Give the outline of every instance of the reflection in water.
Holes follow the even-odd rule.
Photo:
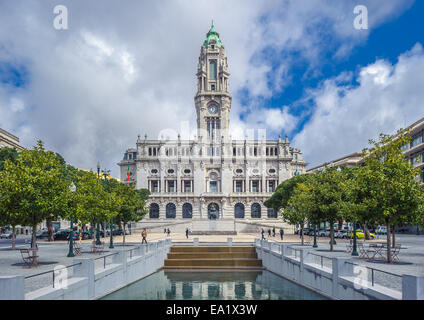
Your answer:
[[[317,294],[276,275],[267,271],[257,272],[182,272],[167,272],[162,270],[115,292],[103,298],[111,300],[189,300],[193,299],[198,300],[244,300],[248,299],[265,300],[269,299],[276,300],[307,300],[326,299]]]

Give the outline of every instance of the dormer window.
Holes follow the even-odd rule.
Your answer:
[[[215,48],[215,46],[213,45],[211,45],[211,49],[214,50]]]

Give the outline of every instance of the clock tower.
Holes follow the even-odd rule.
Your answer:
[[[197,92],[194,98],[197,116],[197,120],[198,136],[201,136],[203,140],[218,140],[223,136],[228,135],[229,123],[229,114],[231,107],[231,96],[228,90],[228,76],[229,78],[227,59],[224,47],[212,22],[212,25],[201,48],[198,65],[197,74]]]

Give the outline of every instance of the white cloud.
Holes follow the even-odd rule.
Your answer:
[[[212,18],[226,48],[231,75],[230,90],[234,97],[231,118],[234,132],[247,127],[264,126],[276,133],[293,130],[297,120],[286,106],[273,111],[259,102],[263,98],[269,98],[277,91],[281,91],[290,81],[289,72],[290,60],[280,61],[275,71],[275,64],[283,51],[295,51],[313,66],[318,65],[322,55],[333,47],[322,46],[323,37],[334,39],[336,44],[347,47],[337,55],[345,58],[353,46],[364,41],[368,33],[361,33],[353,28],[353,6],[347,2],[255,0],[213,1],[120,1],[104,0],[100,6],[98,2],[77,0],[67,2],[69,29],[60,31],[53,29],[53,7],[58,4],[56,0],[34,1],[15,0],[0,2],[0,62],[24,66],[29,72],[24,88],[14,88],[0,82],[0,126],[19,136],[24,146],[31,147],[38,138],[44,140],[48,147],[60,153],[73,165],[85,168],[94,168],[98,160],[117,176],[118,170],[116,165],[127,147],[134,146],[137,135],[146,133],[154,139],[163,128],[179,129],[181,121],[190,121],[192,127],[196,124],[193,97],[196,87],[195,73],[199,51]],[[409,7],[411,0],[362,1],[369,6],[369,13],[376,19],[370,19],[370,27],[375,27]],[[248,93],[248,103],[242,103],[241,89]],[[257,54],[265,49],[271,49],[272,55]]]
[[[327,162],[348,154],[359,151],[366,147],[369,139],[378,137],[379,133],[393,134],[399,129],[411,124],[424,116],[424,109],[423,105],[424,97],[424,50],[420,44],[416,44],[413,49],[401,55],[394,65],[384,60],[379,60],[361,69],[357,78],[359,85],[353,86],[339,83],[340,78],[329,79],[318,89],[310,92],[306,98],[313,100],[314,109],[312,117],[300,133],[295,136],[294,144],[302,150],[306,159],[312,166]]]

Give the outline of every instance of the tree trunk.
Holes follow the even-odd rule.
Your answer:
[[[15,250],[16,248],[16,228],[14,224],[12,227],[12,250]]]
[[[302,223],[301,227],[301,231],[300,229],[301,235],[301,244],[303,247],[304,243],[304,234],[303,230],[304,226]]]
[[[125,241],[126,230],[125,226],[126,228],[126,223],[124,222],[122,223],[123,227],[123,246],[125,246]]]
[[[48,230],[48,236],[49,234],[48,241],[54,241],[54,231],[53,227],[52,222],[51,220],[47,220],[46,222]]]
[[[36,229],[37,225],[35,223],[32,227],[32,248],[36,248]]]
[[[368,227],[367,229],[367,225],[368,224],[364,223],[364,239],[366,240],[370,240],[370,233]]]
[[[396,246],[395,245],[395,226],[393,226],[392,231],[392,247]]]
[[[391,251],[390,234],[390,223],[388,219],[386,224],[387,232],[387,262],[390,263],[391,263]]]
[[[334,247],[333,243],[334,239],[334,222],[332,221],[330,221],[330,251],[333,251]]]

